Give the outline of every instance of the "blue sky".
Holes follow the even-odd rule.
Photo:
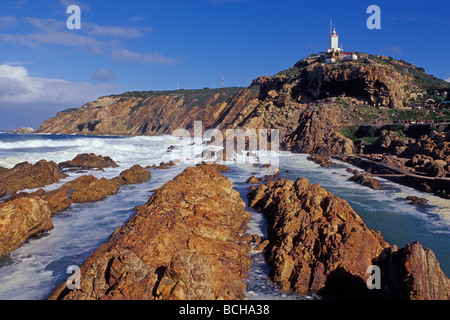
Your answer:
[[[134,90],[175,90],[179,81],[180,88],[220,87],[223,74],[226,86],[248,86],[253,78],[263,75],[273,75],[289,67],[306,55],[328,49],[329,22],[331,17],[339,34],[344,50],[382,54],[405,60],[423,68],[429,73],[450,81],[449,51],[450,7],[448,0],[430,1],[367,1],[361,0],[339,1],[295,1],[237,0],[157,1],[55,0],[51,1],[29,0],[3,0],[0,9],[0,129],[11,129],[24,126],[39,127],[40,123],[62,109],[79,106],[100,96]],[[374,4],[381,8],[381,30],[370,30],[366,27],[367,7]],[[65,11],[73,3],[81,8],[81,30],[68,30],[65,23],[69,16]]]

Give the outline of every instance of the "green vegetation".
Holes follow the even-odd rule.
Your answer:
[[[78,108],[68,108],[59,112],[62,113],[68,113],[77,112],[79,111]]]
[[[183,90],[185,89],[170,91],[140,91],[128,92],[118,95],[113,95],[109,97],[119,97],[121,102],[131,99],[136,99],[136,104],[131,108],[129,113],[130,115],[138,109],[143,107],[152,98],[163,96],[172,96],[177,101],[183,100],[183,104],[190,108],[199,107],[205,109],[210,101],[210,106],[215,106],[224,102],[229,103],[245,88],[239,87],[229,87],[227,88],[212,89],[208,88],[189,90]],[[215,95],[219,96],[214,100]]]

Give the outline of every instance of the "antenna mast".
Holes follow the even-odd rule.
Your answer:
[[[222,88],[226,87],[225,86],[225,79],[223,74],[222,79]]]

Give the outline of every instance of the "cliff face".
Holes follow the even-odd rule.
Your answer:
[[[353,143],[338,133],[339,127],[351,123],[342,117],[345,106],[340,103],[336,103],[336,99],[349,98],[354,104],[381,105],[388,107],[403,107],[408,98],[426,90],[421,84],[430,77],[412,65],[389,58],[361,54],[359,61],[324,64],[317,57],[300,60],[295,66],[272,77],[262,77],[255,79],[248,88],[234,88],[168,91],[162,92],[130,92],[119,95],[100,98],[77,109],[69,109],[44,122],[37,132],[44,133],[110,135],[153,135],[170,134],[176,129],[192,129],[194,121],[202,121],[204,129],[214,127],[222,130],[229,128],[280,129],[281,146],[286,150],[309,153],[341,154],[353,152]]]

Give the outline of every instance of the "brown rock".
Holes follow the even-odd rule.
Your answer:
[[[6,255],[20,247],[27,239],[48,231],[53,229],[53,223],[51,217],[51,213],[44,200],[37,197],[31,197],[27,198],[21,198],[0,204],[0,256]]]
[[[256,251],[264,251],[265,249],[269,244],[269,240],[264,240],[264,241],[257,245],[255,248]]]
[[[140,165],[136,165],[128,169],[123,171],[119,176],[112,179],[113,182],[120,186],[123,185],[144,183],[145,182],[151,178],[151,173],[150,171],[145,169],[141,166]]]
[[[251,177],[247,179],[246,183],[249,184],[258,184],[260,182],[255,176],[251,176]]]
[[[334,277],[340,279],[347,277],[358,279],[352,282],[350,286],[355,286],[364,291],[365,285],[363,280],[366,276],[367,267],[372,264],[371,260],[381,252],[386,244],[380,235],[366,227],[362,220],[345,201],[333,195],[317,185],[311,185],[307,179],[299,179],[295,182],[280,178],[261,186],[249,195],[250,205],[266,215],[269,221],[269,244],[266,249],[269,264],[272,268],[271,277],[284,291],[292,291],[298,294],[306,294],[312,292],[324,295],[336,295],[338,290],[336,285],[329,281]]]
[[[52,161],[49,162],[42,160],[32,165],[27,162],[19,163],[11,169],[4,169],[0,171],[0,197],[7,195],[11,195],[21,190],[38,188],[58,182],[58,181],[66,176],[58,173],[58,167],[56,163]]]
[[[117,184],[105,178],[98,179],[91,175],[87,176],[82,176],[74,180],[68,182],[58,189],[58,191],[64,191],[68,193],[68,197],[70,198],[72,202],[76,203],[93,202],[101,200],[105,198],[109,195],[116,194],[119,190]]]
[[[104,157],[100,155],[96,155],[92,153],[88,154],[80,154],[76,156],[73,160],[59,163],[58,166],[58,170],[63,170],[67,169],[76,170],[80,170],[78,169],[84,170],[97,169],[102,170],[105,168],[112,167],[114,168],[119,166],[114,160],[109,157]]]
[[[450,282],[449,278],[445,276],[433,252],[429,249],[424,249],[420,243],[416,242],[411,245],[407,245],[402,250],[395,247],[386,248],[382,253],[374,262],[381,268],[381,274],[382,294],[384,298],[407,300],[450,300]]]
[[[363,174],[357,173],[359,174],[354,174],[354,176],[350,177],[349,180],[371,188],[375,190],[380,190],[381,188],[379,183],[378,180],[377,180],[373,178],[368,174]]]
[[[121,227],[114,232],[109,241],[96,250],[81,267],[81,290],[68,291],[64,284],[52,295],[52,299],[242,299],[244,295],[246,274],[252,262],[248,255],[251,247],[242,243],[241,236],[250,217],[250,213],[245,212],[245,204],[237,192],[233,190],[231,182],[219,172],[215,166],[201,165],[186,170],[157,190],[144,206],[138,207],[136,213]]]
[[[335,165],[337,164],[331,161],[329,156],[327,155],[319,155],[315,154],[307,157],[308,160],[312,161],[317,164],[318,164],[323,167],[337,166]]]
[[[427,199],[418,197],[416,196],[407,196],[405,199],[410,201],[409,204],[421,205],[426,205],[428,201]]]
[[[269,218],[269,243],[266,249],[268,262],[272,269],[270,276],[284,291],[292,291],[298,294],[315,293],[328,297],[368,299],[431,299],[448,300],[450,296],[450,281],[442,271],[433,252],[416,243],[399,250],[394,246],[390,248],[380,234],[367,228],[361,219],[344,200],[334,196],[317,185],[310,185],[306,179],[299,178],[296,182],[282,179],[261,186],[248,194],[250,205],[262,212]],[[368,267],[373,265],[379,266],[381,273],[381,288],[377,290],[368,290],[366,282],[369,276],[366,272]]]

